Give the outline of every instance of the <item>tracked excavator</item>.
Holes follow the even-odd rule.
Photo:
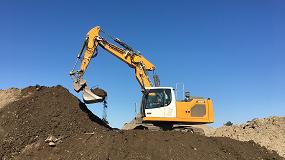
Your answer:
[[[91,60],[97,56],[98,52],[98,47],[100,47],[120,60],[127,64],[130,68],[134,69],[135,76],[142,90],[142,96],[140,108],[140,112],[129,125],[127,128],[132,129],[168,130],[194,131],[192,125],[213,123],[214,117],[212,102],[210,98],[205,99],[200,97],[191,97],[188,92],[183,100],[176,100],[175,89],[171,87],[161,87],[158,75],[154,74],[153,76],[153,81],[150,80],[148,74],[151,70],[154,73],[156,67],[139,52],[134,50],[134,49],[124,42],[103,31],[98,25],[89,31],[78,55],[77,60],[70,74],[73,81],[73,87],[76,92],[83,92],[83,100],[86,104],[105,102],[107,94],[105,91],[99,88],[90,88],[87,84],[86,80],[82,79]],[[112,39],[117,45],[111,43],[101,36],[101,34],[105,34],[108,39]],[[77,65],[81,60],[81,65],[79,70],[75,70]],[[200,130],[194,132],[202,132]]]

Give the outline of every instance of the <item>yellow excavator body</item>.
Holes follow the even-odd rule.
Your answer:
[[[202,124],[213,123],[214,121],[214,114],[212,100],[208,99],[207,100],[201,99],[193,99],[190,101],[177,101],[176,104],[176,108],[177,112],[175,117],[145,117],[144,116],[143,121],[147,122],[151,121],[170,122],[179,123],[179,122],[183,123],[194,124]]]

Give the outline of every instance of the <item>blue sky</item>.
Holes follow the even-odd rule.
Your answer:
[[[1,61],[0,66],[2,70],[0,82],[0,88],[18,87],[20,88],[37,84],[50,86],[60,84],[72,91],[72,83],[68,74],[72,67],[78,52],[88,30],[99,24],[106,31],[126,42],[134,48],[138,50],[156,66],[163,86],[173,86],[177,83],[183,83],[193,95],[213,98],[215,113],[215,122],[212,126],[219,126],[228,121],[236,123],[241,123],[256,117],[279,116],[285,115],[285,15],[285,1],[279,0],[229,0],[175,1],[64,1],[14,1],[2,1],[0,7],[0,45]],[[96,59],[92,61],[85,76],[90,86],[98,86],[108,90],[108,117],[110,124],[114,127],[120,127],[135,115],[134,104],[140,102],[140,87],[136,80],[132,69],[108,53],[101,49]],[[88,106],[97,115],[102,116],[102,104]]]

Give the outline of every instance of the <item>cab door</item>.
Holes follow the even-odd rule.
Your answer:
[[[164,98],[163,89],[150,89],[147,95],[143,96],[144,104],[143,103],[144,107],[145,116],[148,117],[164,117],[165,108],[164,103]]]

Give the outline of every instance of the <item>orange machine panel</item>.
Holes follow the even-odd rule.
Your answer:
[[[192,99],[191,101],[187,102],[176,102],[176,114],[178,119],[184,119],[189,122],[206,123],[212,123],[214,120],[213,109],[212,105],[212,101],[210,99],[204,100],[206,99]]]

